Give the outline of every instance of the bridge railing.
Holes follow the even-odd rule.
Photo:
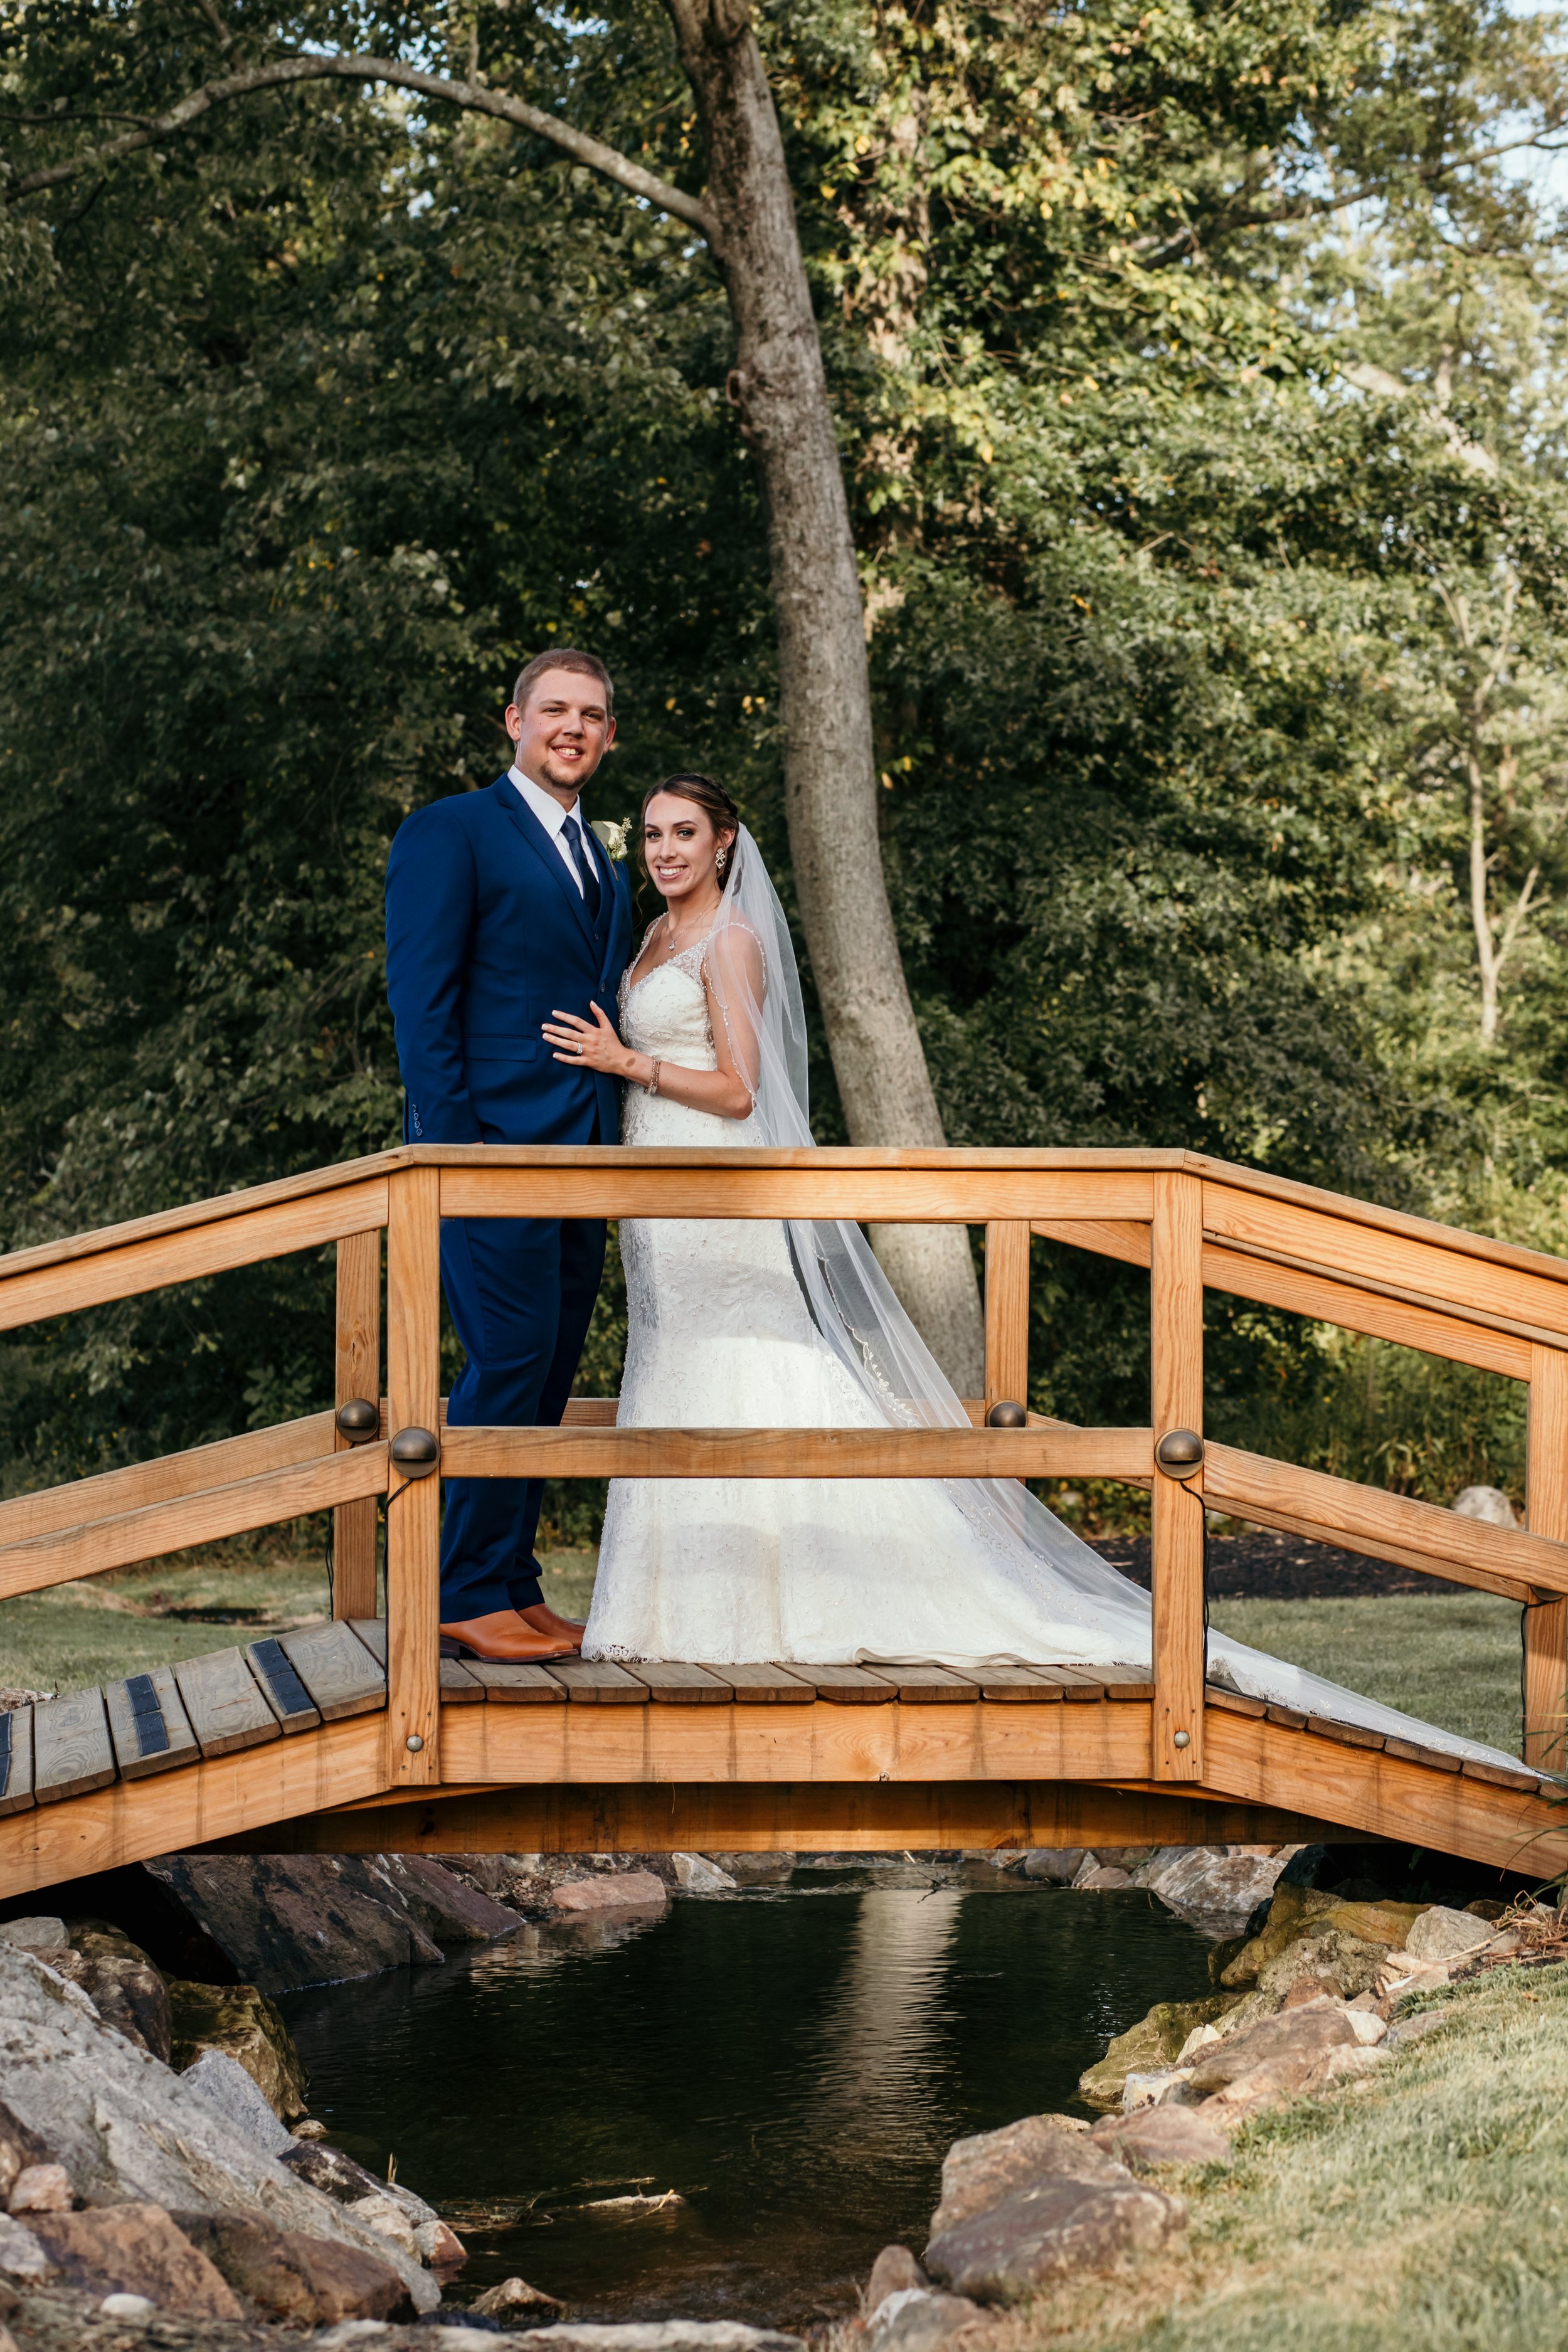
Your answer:
[[[1525,1756],[1544,1765],[1560,1755],[1568,1668],[1568,1262],[1180,1151],[685,1151],[413,1147],[0,1258],[0,1330],[331,1243],[337,1250],[335,1410],[0,1503],[0,1599],[324,1510],[335,1513],[335,1613],[374,1614],[378,1497],[387,1498],[388,1786],[439,1779],[438,1471],[447,1475],[750,1477],[1100,1477],[1152,1487],[1154,1689],[1152,1776],[1162,1782],[1202,1780],[1205,1724],[1203,1531],[1207,1508],[1505,1595],[1525,1607]],[[982,1224],[985,1232],[986,1393],[969,1402],[970,1430],[619,1430],[614,1400],[577,1400],[560,1429],[447,1429],[439,1387],[439,1227],[443,1216],[791,1218]],[[1529,1382],[1528,1527],[1510,1529],[1203,1439],[1203,1301],[1214,1288]],[[1030,1238],[1039,1234],[1150,1269],[1152,1426],[1083,1430],[1028,1413],[1020,1427],[994,1425],[997,1406],[1027,1403]]]

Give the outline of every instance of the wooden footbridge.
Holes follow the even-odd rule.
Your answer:
[[[321,1511],[334,1514],[334,1621],[0,1717],[0,1899],[175,1849],[448,1851],[987,1846],[1391,1837],[1543,1875],[1568,1865],[1568,1817],[1549,1771],[1561,1759],[1568,1667],[1568,1263],[1184,1152],[778,1152],[410,1147],[0,1259],[0,1328],[14,1328],[290,1253],[337,1249],[336,1410],[0,1503],[0,1600]],[[438,1470],[462,1475],[1105,1478],[1152,1490],[1152,1667],[1021,1666],[967,1677],[938,1667],[658,1664],[468,1667],[437,1657]],[[965,1430],[619,1430],[614,1400],[578,1400],[561,1429],[447,1428],[438,1385],[438,1221],[447,1216],[823,1218],[985,1226],[986,1389]],[[1523,1610],[1524,1768],[1510,1770],[1247,1699],[1205,1680],[1205,1508],[1508,1596]],[[1502,1528],[1202,1439],[1204,1291],[1226,1292],[1526,1381],[1530,1391],[1528,1528]],[[1026,1415],[1030,1236],[1042,1235],[1150,1270],[1152,1425],[1089,1430]],[[386,1614],[377,1615],[377,1505],[386,1498]]]

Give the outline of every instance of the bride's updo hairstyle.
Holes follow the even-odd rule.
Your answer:
[[[709,816],[716,833],[737,834],[742,822],[740,809],[729,791],[714,778],[698,772],[670,774],[646,793],[639,816],[638,853],[645,874],[648,873],[646,846],[646,816],[652,800],[664,793],[693,803]],[[729,856],[717,878],[721,890],[727,887],[735,862]]]

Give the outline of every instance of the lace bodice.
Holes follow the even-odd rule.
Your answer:
[[[634,965],[622,981],[618,1000],[620,1033],[626,1045],[687,1069],[712,1072],[718,1066],[702,966],[708,942],[705,939],[637,975]],[[628,1085],[623,1090],[621,1139],[625,1144],[738,1147],[755,1141],[753,1120],[737,1120],[687,1108],[663,1096],[649,1097],[641,1087]]]

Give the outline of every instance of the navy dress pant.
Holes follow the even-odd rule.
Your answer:
[[[441,1270],[446,1298],[468,1360],[450,1393],[448,1425],[559,1425],[573,1385],[602,1276],[605,1242],[604,1221],[452,1219],[441,1226]],[[455,1478],[446,1482],[441,1560],[441,1620],[455,1624],[506,1609],[528,1607],[542,1598],[534,1545],[543,1489],[539,1479]]]

